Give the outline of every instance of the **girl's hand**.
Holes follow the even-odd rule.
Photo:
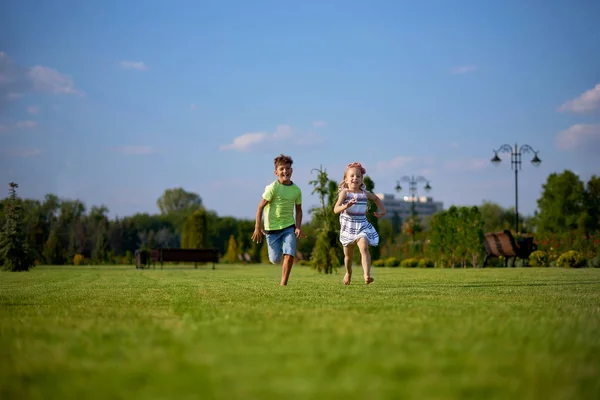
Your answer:
[[[346,209],[350,208],[352,205],[356,204],[357,200],[356,198],[353,198],[349,200],[346,204]]]

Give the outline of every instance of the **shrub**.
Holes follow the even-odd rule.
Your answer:
[[[588,260],[588,267],[596,268],[600,268],[600,255]]]
[[[586,266],[586,261],[583,255],[579,252],[571,250],[564,253],[558,258],[557,263],[557,267],[568,268],[577,268]]]
[[[417,267],[420,268],[433,268],[434,266],[434,261],[426,258],[423,258],[418,261],[418,263]]]
[[[383,259],[379,259],[375,261],[372,264],[373,267],[384,267],[385,265],[385,261]]]
[[[537,251],[532,252],[529,257],[529,262],[532,268],[533,267],[547,267],[550,265],[549,262],[549,258],[548,254],[544,251],[540,250],[535,250]]]
[[[400,262],[397,258],[393,257],[388,257],[384,262],[385,267],[398,267],[400,264]]]
[[[73,264],[76,266],[82,265],[84,261],[84,256],[80,254],[75,254],[73,261]]]
[[[299,260],[298,263],[298,265],[303,266],[310,266],[310,267],[314,266],[314,262],[310,260]]]
[[[401,267],[406,268],[415,268],[418,266],[419,260],[413,258],[409,258],[404,260],[403,260],[400,265]]]

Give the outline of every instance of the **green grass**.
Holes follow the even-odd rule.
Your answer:
[[[250,267],[218,265],[216,271],[206,267],[195,269],[136,270],[132,267],[38,267],[28,273],[0,273],[0,399],[96,398],[101,399],[274,399],[585,399],[600,398],[600,269],[536,269],[532,268],[459,270],[375,269],[375,284],[364,286],[358,269],[353,286],[342,285],[342,275],[320,275],[306,267],[294,267],[288,287],[279,287],[280,269],[273,266]]]

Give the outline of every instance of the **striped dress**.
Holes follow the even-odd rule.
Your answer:
[[[345,198],[343,205],[353,198],[357,199],[356,203],[346,210],[342,211],[339,218],[340,222],[340,235],[339,239],[343,246],[347,246],[353,243],[361,237],[365,237],[371,246],[377,246],[379,242],[379,237],[377,232],[370,222],[367,220],[366,215],[368,200],[364,191],[360,193],[352,193],[348,191]]]

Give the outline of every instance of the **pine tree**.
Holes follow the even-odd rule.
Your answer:
[[[34,266],[34,259],[32,250],[27,243],[24,228],[22,208],[21,202],[16,193],[16,189],[19,185],[11,181],[10,185],[10,195],[8,200],[5,204],[4,213],[4,225],[0,235],[0,260],[2,264],[2,269],[9,271],[27,271]]]
[[[204,207],[195,211],[186,219],[181,239],[181,248],[200,249],[206,247],[207,237],[207,216]]]
[[[223,258],[223,261],[230,263],[237,263],[238,261],[238,255],[237,244],[234,235],[230,235],[229,241],[228,244],[228,248]]]

